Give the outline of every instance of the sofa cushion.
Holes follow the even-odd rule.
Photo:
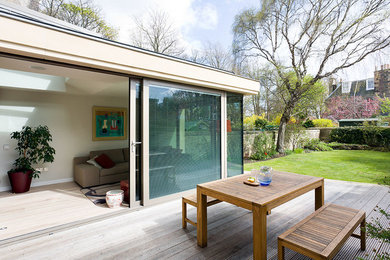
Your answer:
[[[91,159],[104,153],[105,154],[115,163],[121,163],[125,161],[124,159],[123,150],[124,149],[111,149],[109,150],[91,151],[90,153],[90,157]]]
[[[124,163],[119,163],[114,166],[114,167],[107,169],[102,169],[100,172],[100,176],[105,176],[118,174],[122,173],[127,172],[129,171],[129,167],[128,162],[122,162]]]
[[[95,160],[97,157],[96,155],[95,157],[91,159],[86,161],[86,163],[87,163],[96,167],[100,169],[98,170],[102,169],[102,165],[101,167]]]
[[[115,163],[104,153],[95,158],[95,161],[102,167],[106,169],[111,168],[113,168],[115,165]]]

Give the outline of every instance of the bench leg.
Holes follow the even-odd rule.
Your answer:
[[[366,221],[364,217],[360,225],[360,234],[361,250],[365,250],[366,248]]]
[[[187,214],[187,205],[184,201],[183,199],[182,201],[182,228],[185,229],[187,228],[187,220],[186,222]]]
[[[284,247],[281,242],[282,241],[278,241],[278,260],[284,260],[285,256],[285,252]]]

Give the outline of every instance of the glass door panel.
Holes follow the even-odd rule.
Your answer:
[[[221,96],[192,90],[187,90],[163,86],[149,85],[149,198],[151,199],[195,188],[197,184],[215,180],[221,178],[221,135],[220,131],[221,109]]]
[[[141,162],[142,152],[141,150],[142,146],[142,119],[141,112],[142,114],[141,96],[142,86],[140,80],[132,79],[130,81],[130,103],[129,120],[130,132],[129,136],[130,150],[130,177],[129,175],[130,183],[129,193],[130,199],[130,206],[135,206],[141,204],[139,203],[142,199],[142,185],[141,181],[142,177],[142,166]]]
[[[227,93],[227,176],[229,177],[241,174],[243,174],[243,97],[241,94]]]

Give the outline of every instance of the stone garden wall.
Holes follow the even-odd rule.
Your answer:
[[[265,134],[271,137],[272,139],[275,143],[276,145],[277,137],[278,135],[277,130],[271,131],[264,131],[258,130],[260,131],[244,131],[244,156],[245,158],[249,158],[253,153],[253,143],[256,136],[260,134]],[[329,135],[330,131],[324,131],[321,129],[317,128],[315,129],[311,129],[303,130],[301,136],[301,138],[303,138],[307,140],[312,139],[319,139],[322,133],[322,136],[321,140],[323,140],[322,137],[326,139]],[[287,141],[286,139],[286,148],[284,149],[292,150],[293,146],[292,141]],[[328,128],[323,128],[326,129]]]

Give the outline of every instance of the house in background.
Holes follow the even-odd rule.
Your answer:
[[[353,96],[361,96],[365,98],[372,98],[376,96],[384,97],[385,96],[390,97],[390,67],[389,63],[384,65],[381,65],[380,69],[375,68],[374,74],[373,78],[364,79],[355,81],[344,81],[336,82],[335,79],[329,87],[329,98],[336,96],[346,95]]]
[[[221,70],[133,47],[125,44],[105,40],[92,33],[28,9],[0,2],[0,148],[0,191],[10,190],[7,173],[16,157],[14,142],[10,138],[10,133],[19,130],[24,126],[48,125],[53,137],[53,145],[57,152],[54,163],[47,166],[48,171],[43,173],[39,180],[34,181],[34,185],[41,185],[73,181],[73,158],[90,155],[90,151],[124,149],[122,168],[129,181],[130,206],[145,205],[178,196],[182,192],[195,188],[197,184],[243,173],[242,138],[243,95],[258,93],[260,83]],[[118,140],[94,140],[92,111],[94,107],[118,108],[126,110],[126,137]]]

